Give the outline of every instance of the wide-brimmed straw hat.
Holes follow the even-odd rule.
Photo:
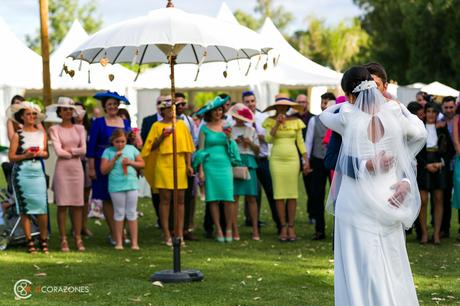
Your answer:
[[[130,103],[128,99],[124,96],[118,94],[117,92],[106,91],[104,92],[95,93],[94,98],[98,100],[102,100],[110,98],[112,98],[119,101],[120,102],[129,105]]]
[[[205,114],[205,113],[222,106],[231,98],[228,96],[224,98],[222,98],[219,96],[218,96],[213,99],[215,100],[210,101],[204,106],[196,112],[197,115],[201,115]]]
[[[268,112],[276,109],[277,106],[288,106],[298,111],[301,111],[303,106],[297,103],[296,103],[291,99],[287,96],[282,94],[278,94],[275,99],[275,103],[267,107],[263,112]]]
[[[67,97],[59,97],[57,102],[46,107],[46,111],[47,113],[56,112],[59,107],[68,108],[74,109],[73,110],[73,116],[77,116],[76,108],[74,102],[71,98]]]
[[[242,120],[246,122],[253,123],[255,119],[253,113],[247,106],[242,103],[238,103],[234,105],[229,109],[228,114],[237,119],[238,119]]]
[[[15,117],[15,114],[19,111],[23,109],[30,109],[38,113],[35,121],[35,125],[41,122],[45,119],[45,115],[42,113],[40,108],[37,104],[27,101],[23,101],[23,102],[9,106],[6,111],[6,117],[19,124],[23,124],[22,123],[17,121]]]

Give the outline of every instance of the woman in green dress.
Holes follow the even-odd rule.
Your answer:
[[[306,151],[302,136],[302,129],[306,127],[301,120],[295,117],[287,117],[286,112],[291,108],[300,108],[299,104],[293,102],[287,97],[278,95],[275,104],[266,108],[264,112],[275,110],[277,114],[264,120],[263,126],[267,131],[265,138],[267,142],[272,144],[272,147],[269,159],[270,172],[273,180],[274,197],[281,224],[281,228],[279,238],[280,242],[292,241],[296,240],[295,227],[296,201],[298,197],[298,183],[300,164],[298,152],[302,154],[302,161],[307,161]],[[307,163],[303,162],[303,170],[305,174],[308,169]],[[287,221],[286,218],[286,201],[287,203]]]
[[[223,105],[227,102],[228,97],[224,99],[217,97],[197,112],[198,115],[204,114],[204,121],[207,123],[201,127],[199,138],[199,150],[196,154],[194,160],[194,165],[198,170],[200,181],[205,184],[205,193],[206,201],[210,206],[211,215],[216,231],[216,240],[220,242],[230,242],[233,240],[232,235],[232,224],[231,220],[234,207],[234,192],[233,181],[232,160],[239,160],[239,155],[236,143],[231,138],[231,129],[223,119]],[[220,215],[218,206],[221,201],[224,206],[226,225],[225,238],[220,223]]]

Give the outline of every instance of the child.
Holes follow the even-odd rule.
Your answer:
[[[255,120],[254,115],[248,107],[241,103],[238,103],[231,107],[228,112],[236,122],[232,129],[232,137],[237,143],[243,166],[247,167],[250,174],[250,178],[246,180],[242,179],[234,178],[234,188],[235,206],[232,212],[233,240],[239,240],[237,223],[238,211],[239,197],[244,196],[247,203],[252,225],[252,239],[256,241],[260,241],[260,236],[258,226],[258,214],[256,197],[258,196],[258,188],[256,168],[257,164],[255,157],[259,154],[259,143],[257,134],[254,128],[251,126]]]
[[[101,161],[101,173],[105,175],[109,174],[109,190],[113,204],[114,209],[115,231],[116,244],[114,249],[123,250],[122,234],[123,230],[124,219],[127,219],[131,237],[131,248],[134,250],[139,250],[138,241],[137,214],[138,183],[137,170],[144,168],[144,162],[138,151],[134,146],[127,144],[128,138],[126,132],[122,129],[116,129],[113,133],[110,139],[112,146],[106,149],[103,153]]]

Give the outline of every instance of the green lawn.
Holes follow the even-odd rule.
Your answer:
[[[183,252],[183,268],[201,269],[205,276],[204,282],[187,284],[165,284],[163,288],[151,284],[147,278],[155,271],[172,268],[171,250],[161,244],[160,231],[153,226],[154,214],[149,199],[140,200],[139,207],[146,215],[140,219],[140,241],[141,251],[135,252],[128,249],[120,252],[114,250],[106,244],[106,224],[99,225],[91,219],[90,227],[96,236],[85,241],[87,252],[81,254],[76,252],[62,253],[58,251],[55,207],[51,206],[53,233],[51,240],[51,253],[47,255],[40,254],[28,255],[22,247],[9,249],[0,253],[0,305],[179,305],[333,305],[333,265],[330,234],[326,242],[314,242],[310,240],[314,230],[312,225],[306,225],[305,197],[303,193],[298,206],[297,231],[300,239],[294,243],[281,244],[277,241],[276,232],[269,219],[266,202],[263,208],[263,218],[269,224],[262,229],[263,242],[250,241],[250,229],[246,227],[241,228],[242,241],[229,244],[222,244],[202,238],[202,205],[196,215],[196,234],[201,238],[199,242],[189,243]],[[408,237],[408,249],[420,301],[422,305],[449,305],[460,304],[460,245],[455,243],[455,238],[445,239],[439,248],[432,245],[420,246],[413,235]],[[18,279],[27,279],[33,282],[33,288],[40,286],[89,286],[89,293],[33,293],[31,298],[25,301],[15,301],[13,286]],[[451,233],[456,233],[458,226],[453,218],[454,227]],[[0,177],[0,187],[5,183]]]

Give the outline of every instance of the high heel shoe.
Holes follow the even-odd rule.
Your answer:
[[[225,238],[222,232],[218,233],[215,236],[216,241],[222,243],[226,242],[225,241]]]
[[[66,238],[62,238],[60,244],[60,248],[62,252],[69,252],[70,250],[68,244],[68,242]]]
[[[49,254],[48,241],[45,237],[45,239],[40,238],[40,247],[43,253],[48,254]]]
[[[225,242],[230,243],[233,241],[233,237],[232,232],[231,230],[227,230],[226,233],[225,238]]]
[[[297,235],[296,237],[295,231],[294,224],[289,224],[288,227],[288,231],[287,229],[288,233],[287,240],[290,242],[295,242],[297,239]]]
[[[279,237],[279,241],[282,242],[287,242],[288,237],[287,234],[287,224],[282,224],[284,225],[281,225]]]
[[[85,248],[82,240],[81,238],[79,239],[75,239],[75,243],[76,249],[80,252],[84,252],[85,250]]]
[[[29,238],[28,240],[27,238],[27,243],[28,253],[32,254],[36,254],[37,252],[37,250],[35,246],[35,240],[33,238]]]

